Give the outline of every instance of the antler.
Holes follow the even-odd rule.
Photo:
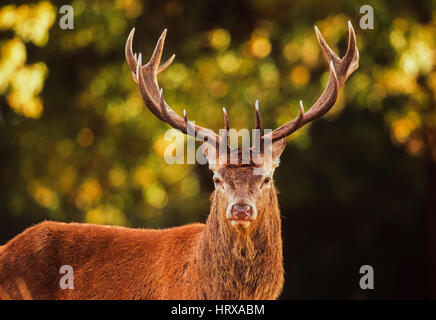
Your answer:
[[[341,60],[332,49],[328,45],[318,29],[315,25],[315,30],[317,37],[319,43],[327,60],[329,61],[330,73],[329,79],[326,87],[320,97],[305,114],[301,100],[300,102],[300,113],[298,117],[276,129],[267,135],[262,136],[262,140],[268,138],[273,141],[281,139],[286,137],[294,132],[305,124],[322,116],[332,108],[337,99],[338,93],[349,76],[358,68],[359,54],[356,44],[356,36],[352,24],[348,20],[349,38],[347,52]]]
[[[206,141],[216,146],[222,140],[216,133],[209,129],[196,125],[191,124],[188,120],[186,114],[186,110],[184,110],[184,118],[181,117],[171,109],[164,99],[163,91],[159,87],[157,80],[157,75],[168,67],[174,59],[176,55],[172,55],[163,65],[159,67],[167,30],[165,29],[159,39],[150,60],[144,65],[142,65],[142,55],[133,54],[132,45],[135,28],[133,28],[130,33],[126,42],[125,53],[127,62],[132,72],[133,79],[138,85],[142,98],[149,109],[158,119],[169,124],[174,128],[186,134],[202,139],[207,138]]]
[[[174,59],[175,55],[171,56],[169,60],[159,67],[167,30],[165,29],[159,39],[150,60],[142,66],[142,55],[133,54],[132,43],[135,29],[133,28],[128,37],[125,48],[126,60],[132,72],[133,79],[137,83],[144,102],[150,110],[157,118],[184,133],[202,139],[215,146],[225,143],[226,147],[229,128],[228,116],[224,107],[223,110],[226,129],[224,135],[220,136],[211,130],[189,122],[184,109],[182,118],[171,109],[164,99],[163,90],[158,88],[157,75],[168,67]],[[315,25],[315,31],[320,45],[326,58],[329,62],[330,74],[328,82],[322,94],[305,114],[302,102],[300,100],[300,113],[298,117],[265,135],[260,138],[261,145],[265,139],[274,141],[285,138],[307,123],[321,117],[332,108],[337,99],[338,93],[349,76],[358,68],[359,54],[356,44],[355,32],[350,21],[348,21],[349,37],[347,52],[341,60],[331,48],[330,48]],[[262,124],[257,100],[255,105],[256,119],[256,132],[260,130]]]

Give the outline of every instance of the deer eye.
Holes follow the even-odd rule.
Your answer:
[[[222,182],[221,181],[219,178],[215,178],[213,179],[215,186],[217,186],[221,185]]]
[[[263,184],[266,185],[270,183],[272,179],[268,177],[263,180]]]

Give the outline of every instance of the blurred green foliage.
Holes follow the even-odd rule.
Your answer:
[[[425,259],[426,227],[423,223],[434,209],[436,169],[436,23],[435,1],[293,1],[285,0],[209,1],[73,0],[75,30],[62,30],[58,25],[60,1],[18,1],[0,6],[0,145],[1,187],[0,216],[2,240],[6,240],[28,224],[46,219],[148,227],[166,227],[194,221],[203,221],[208,211],[208,197],[212,187],[206,167],[166,164],[162,156],[167,143],[162,138],[168,126],[158,121],[145,107],[124,58],[124,44],[131,28],[136,27],[134,51],[149,57],[161,30],[169,28],[163,60],[176,52],[176,60],[159,78],[169,104],[178,112],[186,108],[191,119],[216,130],[222,127],[221,107],[226,105],[233,128],[252,128],[254,99],[259,99],[265,127],[276,127],[296,116],[300,98],[308,108],[317,98],[328,80],[328,70],[312,27],[317,25],[332,48],[342,56],[347,46],[347,19],[351,20],[356,30],[361,59],[359,69],[347,82],[335,106],[324,119],[305,127],[290,138],[288,150],[276,175],[284,218],[288,279],[284,297],[360,297],[361,292],[346,281],[331,283],[324,276],[332,272],[354,278],[359,266],[368,262],[358,252],[373,252],[374,263],[395,270],[387,279],[378,296],[393,297],[396,278],[403,272],[396,263]],[[372,4],[375,14],[375,30],[361,30],[359,7],[364,4]],[[384,225],[395,230],[395,241],[384,241]],[[414,287],[421,295],[421,287],[411,286],[396,294],[413,295]],[[311,273],[310,265],[322,265],[321,277]],[[391,259],[385,260],[380,250],[391,251]],[[405,249],[407,258],[395,250],[397,244]],[[321,220],[327,229],[316,227]]]

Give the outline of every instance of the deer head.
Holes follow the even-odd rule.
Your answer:
[[[214,213],[220,224],[234,231],[247,232],[256,228],[264,221],[270,208],[277,207],[278,212],[276,192],[273,182],[274,169],[278,166],[280,156],[286,145],[286,137],[307,123],[321,117],[332,108],[336,101],[339,91],[347,79],[358,67],[359,54],[356,45],[356,38],[352,25],[348,21],[349,31],[349,38],[347,51],[343,58],[339,58],[327,44],[316,26],[315,30],[318,41],[329,64],[330,74],[328,82],[322,94],[306,113],[300,100],[300,112],[298,117],[263,136],[260,136],[261,119],[257,100],[255,105],[256,125],[256,135],[254,145],[248,149],[237,148],[233,149],[228,146],[228,140],[229,124],[227,112],[223,108],[225,127],[224,134],[220,135],[209,129],[196,125],[189,121],[185,109],[182,117],[175,113],[166,102],[157,81],[157,75],[168,67],[174,59],[174,55],[160,67],[166,29],[162,34],[149,61],[143,66],[141,54],[133,54],[132,47],[134,28],[130,33],[126,45],[126,58],[132,72],[133,79],[137,84],[143,99],[150,111],[159,119],[185,134],[193,136],[203,141],[202,146],[204,154],[208,160],[212,171],[215,188],[212,198]],[[236,156],[237,162],[229,161],[232,155]],[[243,161],[244,155],[248,155],[248,163]]]

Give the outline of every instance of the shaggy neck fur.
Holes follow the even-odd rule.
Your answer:
[[[216,191],[212,195],[211,211],[206,223],[206,227],[201,236],[195,255],[196,265],[205,281],[204,298],[215,299],[276,299],[282,290],[283,282],[283,264],[280,214],[275,190],[271,190],[263,210],[262,209],[250,232],[245,230],[237,231],[225,219],[225,214],[219,208]]]

